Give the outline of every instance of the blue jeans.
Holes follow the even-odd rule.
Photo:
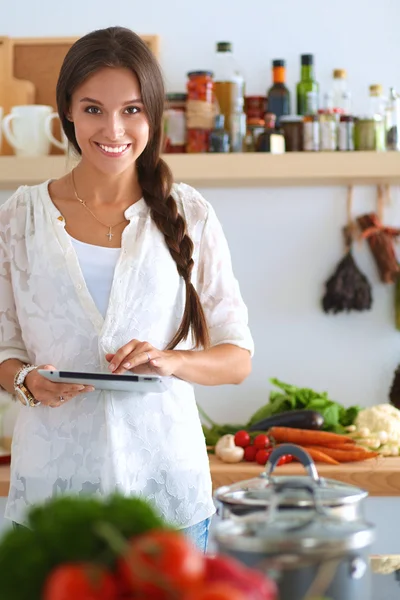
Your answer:
[[[206,552],[207,548],[211,518],[209,518],[200,522],[193,526],[186,528],[182,528],[181,532],[189,539],[204,553]],[[24,526],[20,524],[13,522],[12,524],[14,529],[24,528]]]
[[[181,529],[181,531],[187,538],[191,540],[198,549],[205,553],[207,548],[211,518],[208,518],[190,527]]]

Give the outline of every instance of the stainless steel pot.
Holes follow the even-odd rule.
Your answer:
[[[235,484],[218,488],[214,493],[218,514],[224,519],[232,515],[241,516],[259,511],[263,512],[270,505],[272,496],[275,492],[276,483],[293,482],[298,486],[293,493],[288,493],[281,506],[281,510],[297,508],[307,511],[313,508],[312,498],[302,488],[312,483],[318,493],[318,502],[332,515],[347,521],[355,520],[363,517],[362,500],[368,496],[367,492],[359,488],[331,479],[320,478],[311,457],[300,447],[289,444],[285,444],[273,451],[266,465],[265,471],[255,478],[239,482]],[[303,476],[271,476],[279,458],[285,454],[291,453],[303,464],[308,474]]]
[[[273,451],[270,458],[269,475],[282,454],[293,454],[306,464],[313,476],[301,478],[270,478],[268,503],[264,509],[238,516],[233,513],[216,525],[215,536],[218,551],[236,558],[246,565],[259,570],[277,581],[280,600],[300,600],[322,598],[332,600],[369,600],[370,588],[368,552],[374,537],[374,527],[360,518],[344,519],[333,512],[329,504],[325,506],[326,497],[320,494],[322,484],[316,473],[312,460],[301,448],[287,444]]]

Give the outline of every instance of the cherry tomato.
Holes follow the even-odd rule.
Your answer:
[[[171,588],[182,593],[196,588],[203,583],[205,576],[205,569],[204,556],[182,533],[164,530],[154,530],[141,536],[133,538],[129,541],[129,552],[120,562],[118,571],[123,581],[122,589],[129,589],[153,600],[168,600],[171,596]]]
[[[241,447],[246,448],[250,443],[250,436],[248,432],[244,430],[240,430],[235,434],[234,439],[235,445]]]
[[[272,451],[272,450],[263,449],[259,449],[257,452],[256,457],[256,462],[261,465],[265,465],[267,462]]]
[[[115,600],[117,593],[117,585],[112,575],[104,568],[98,565],[89,564],[65,563],[55,568],[50,574],[47,579],[44,587],[43,600]]]
[[[271,443],[268,436],[264,434],[260,434],[255,437],[254,442],[254,446],[258,449],[265,449],[270,447]]]
[[[278,461],[277,466],[280,466],[289,463],[293,461],[293,456],[291,455],[283,455]]]
[[[208,584],[200,589],[192,591],[187,594],[183,597],[183,600],[248,600],[248,596],[236,588],[234,584],[222,582],[217,582]]]
[[[254,462],[256,459],[256,455],[258,451],[258,450],[254,445],[250,445],[245,448],[244,455],[244,460],[250,462]]]

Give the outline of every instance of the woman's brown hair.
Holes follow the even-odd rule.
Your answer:
[[[187,233],[185,220],[179,213],[175,200],[171,194],[173,179],[170,169],[160,156],[165,92],[162,74],[157,61],[151,51],[140,37],[130,30],[122,27],[111,27],[106,29],[93,31],[76,41],[67,53],[61,68],[56,91],[58,111],[65,134],[77,152],[82,154],[76,139],[74,125],[67,117],[73,92],[88,77],[104,67],[126,68],[133,72],[138,79],[150,129],[149,142],[136,163],[139,183],[145,200],[150,209],[152,219],[164,237],[170,253],[176,264],[179,275],[183,278],[186,288],[186,301],[183,317],[177,332],[166,348],[171,350],[192,333],[196,347],[209,347],[209,335],[206,321],[199,297],[191,281],[193,266],[193,243]]]

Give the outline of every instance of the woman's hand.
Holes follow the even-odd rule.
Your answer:
[[[37,401],[44,405],[52,407],[58,407],[77,396],[86,393],[94,391],[93,386],[85,386],[77,384],[56,383],[50,381],[38,373],[36,369],[51,370],[58,370],[53,365],[43,365],[34,370],[29,372],[25,379],[25,385]]]
[[[166,351],[159,350],[147,342],[142,342],[138,340],[133,340],[120,348],[115,354],[106,354],[106,360],[110,363],[109,370],[115,374],[122,374],[129,370],[137,374],[156,374],[162,376],[168,376],[173,375],[181,363],[182,358],[180,352],[172,350]]]

